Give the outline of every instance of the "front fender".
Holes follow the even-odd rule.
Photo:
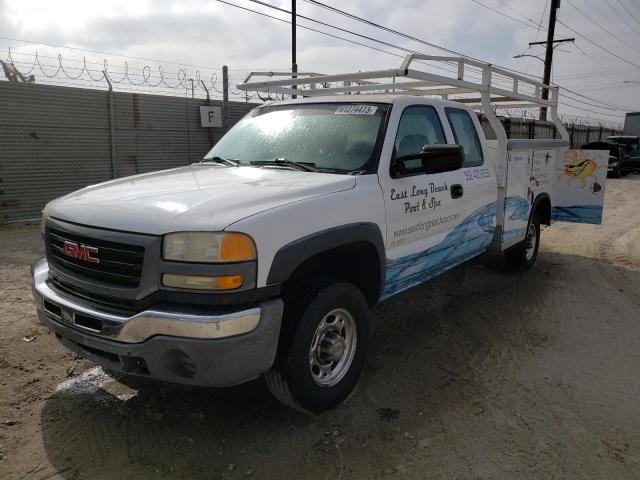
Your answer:
[[[267,284],[281,283],[287,280],[295,270],[299,266],[307,260],[320,253],[342,246],[358,242],[367,242],[372,244],[376,250],[381,274],[379,282],[379,293],[384,287],[384,283],[386,263],[386,259],[383,238],[379,226],[374,223],[362,222],[338,226],[311,234],[283,246],[276,253],[267,278]]]

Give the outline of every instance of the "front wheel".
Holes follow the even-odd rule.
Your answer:
[[[509,266],[514,269],[520,271],[525,271],[531,269],[535,263],[537,257],[540,241],[540,223],[535,213],[528,226],[526,236],[523,241],[505,252],[505,258]]]
[[[352,284],[339,282],[308,289],[301,297],[289,299],[294,304],[285,316],[285,327],[289,330],[283,341],[287,342],[274,368],[265,374],[267,384],[273,395],[282,403],[297,410],[308,413],[318,413],[336,406],[347,398],[355,386],[365,363],[370,332],[368,305],[361,291]]]

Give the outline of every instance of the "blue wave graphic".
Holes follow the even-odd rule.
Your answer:
[[[516,238],[522,237],[525,235],[526,229],[527,228],[519,228],[515,229],[503,230],[502,243],[504,244]]]
[[[525,222],[528,222],[531,206],[528,200],[520,196],[505,197],[505,229],[502,236],[502,244],[506,243],[516,238],[524,236],[526,231],[526,227],[510,229],[506,229],[509,220],[521,220]]]
[[[601,224],[602,221],[603,207],[599,205],[582,205],[578,206],[558,207],[552,207],[552,218],[558,221],[576,223]]]
[[[505,198],[504,202],[505,206],[505,219],[516,220],[523,220],[528,222],[530,210],[530,204],[528,200],[520,196],[511,196]]]
[[[426,250],[397,259],[387,260],[386,278],[384,290],[381,299],[385,299],[433,277],[460,264],[469,259],[485,251],[492,241],[495,230],[495,222],[496,206],[494,202],[482,207],[467,217],[458,225],[438,244]]]

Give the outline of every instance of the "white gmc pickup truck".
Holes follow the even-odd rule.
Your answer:
[[[370,329],[368,307],[408,289],[485,252],[503,253],[511,267],[524,270],[533,267],[538,251],[541,224],[548,225],[554,220],[600,223],[607,161],[596,152],[567,151],[566,132],[557,118],[557,89],[551,86],[552,100],[544,100],[537,82],[518,76],[511,90],[491,85],[491,75],[511,73],[459,58],[463,73],[445,82],[441,76],[408,68],[416,56],[410,56],[400,69],[320,77],[315,75],[238,85],[242,89],[273,93],[294,93],[305,98],[263,104],[237,123],[198,164],[120,179],[88,187],[50,202],[42,212],[46,257],[32,266],[34,295],[40,320],[69,348],[110,370],[184,384],[219,387],[237,384],[264,375],[273,394],[284,403],[303,412],[319,412],[341,403],[353,390],[365,362]],[[497,97],[549,108],[562,140],[509,140],[490,106]],[[487,142],[473,107],[476,100],[496,132],[497,140]],[[484,72],[481,85],[463,77],[468,64]],[[481,96],[454,101],[432,97],[475,91]],[[517,82],[533,84],[534,93],[521,93]],[[390,95],[361,94],[371,90],[392,90]],[[372,79],[393,76],[394,83],[375,83]]]

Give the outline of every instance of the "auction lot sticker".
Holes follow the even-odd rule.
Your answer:
[[[342,105],[338,106],[334,112],[334,114],[349,114],[370,115],[374,115],[377,110],[378,106],[366,105],[355,104],[353,105]]]

